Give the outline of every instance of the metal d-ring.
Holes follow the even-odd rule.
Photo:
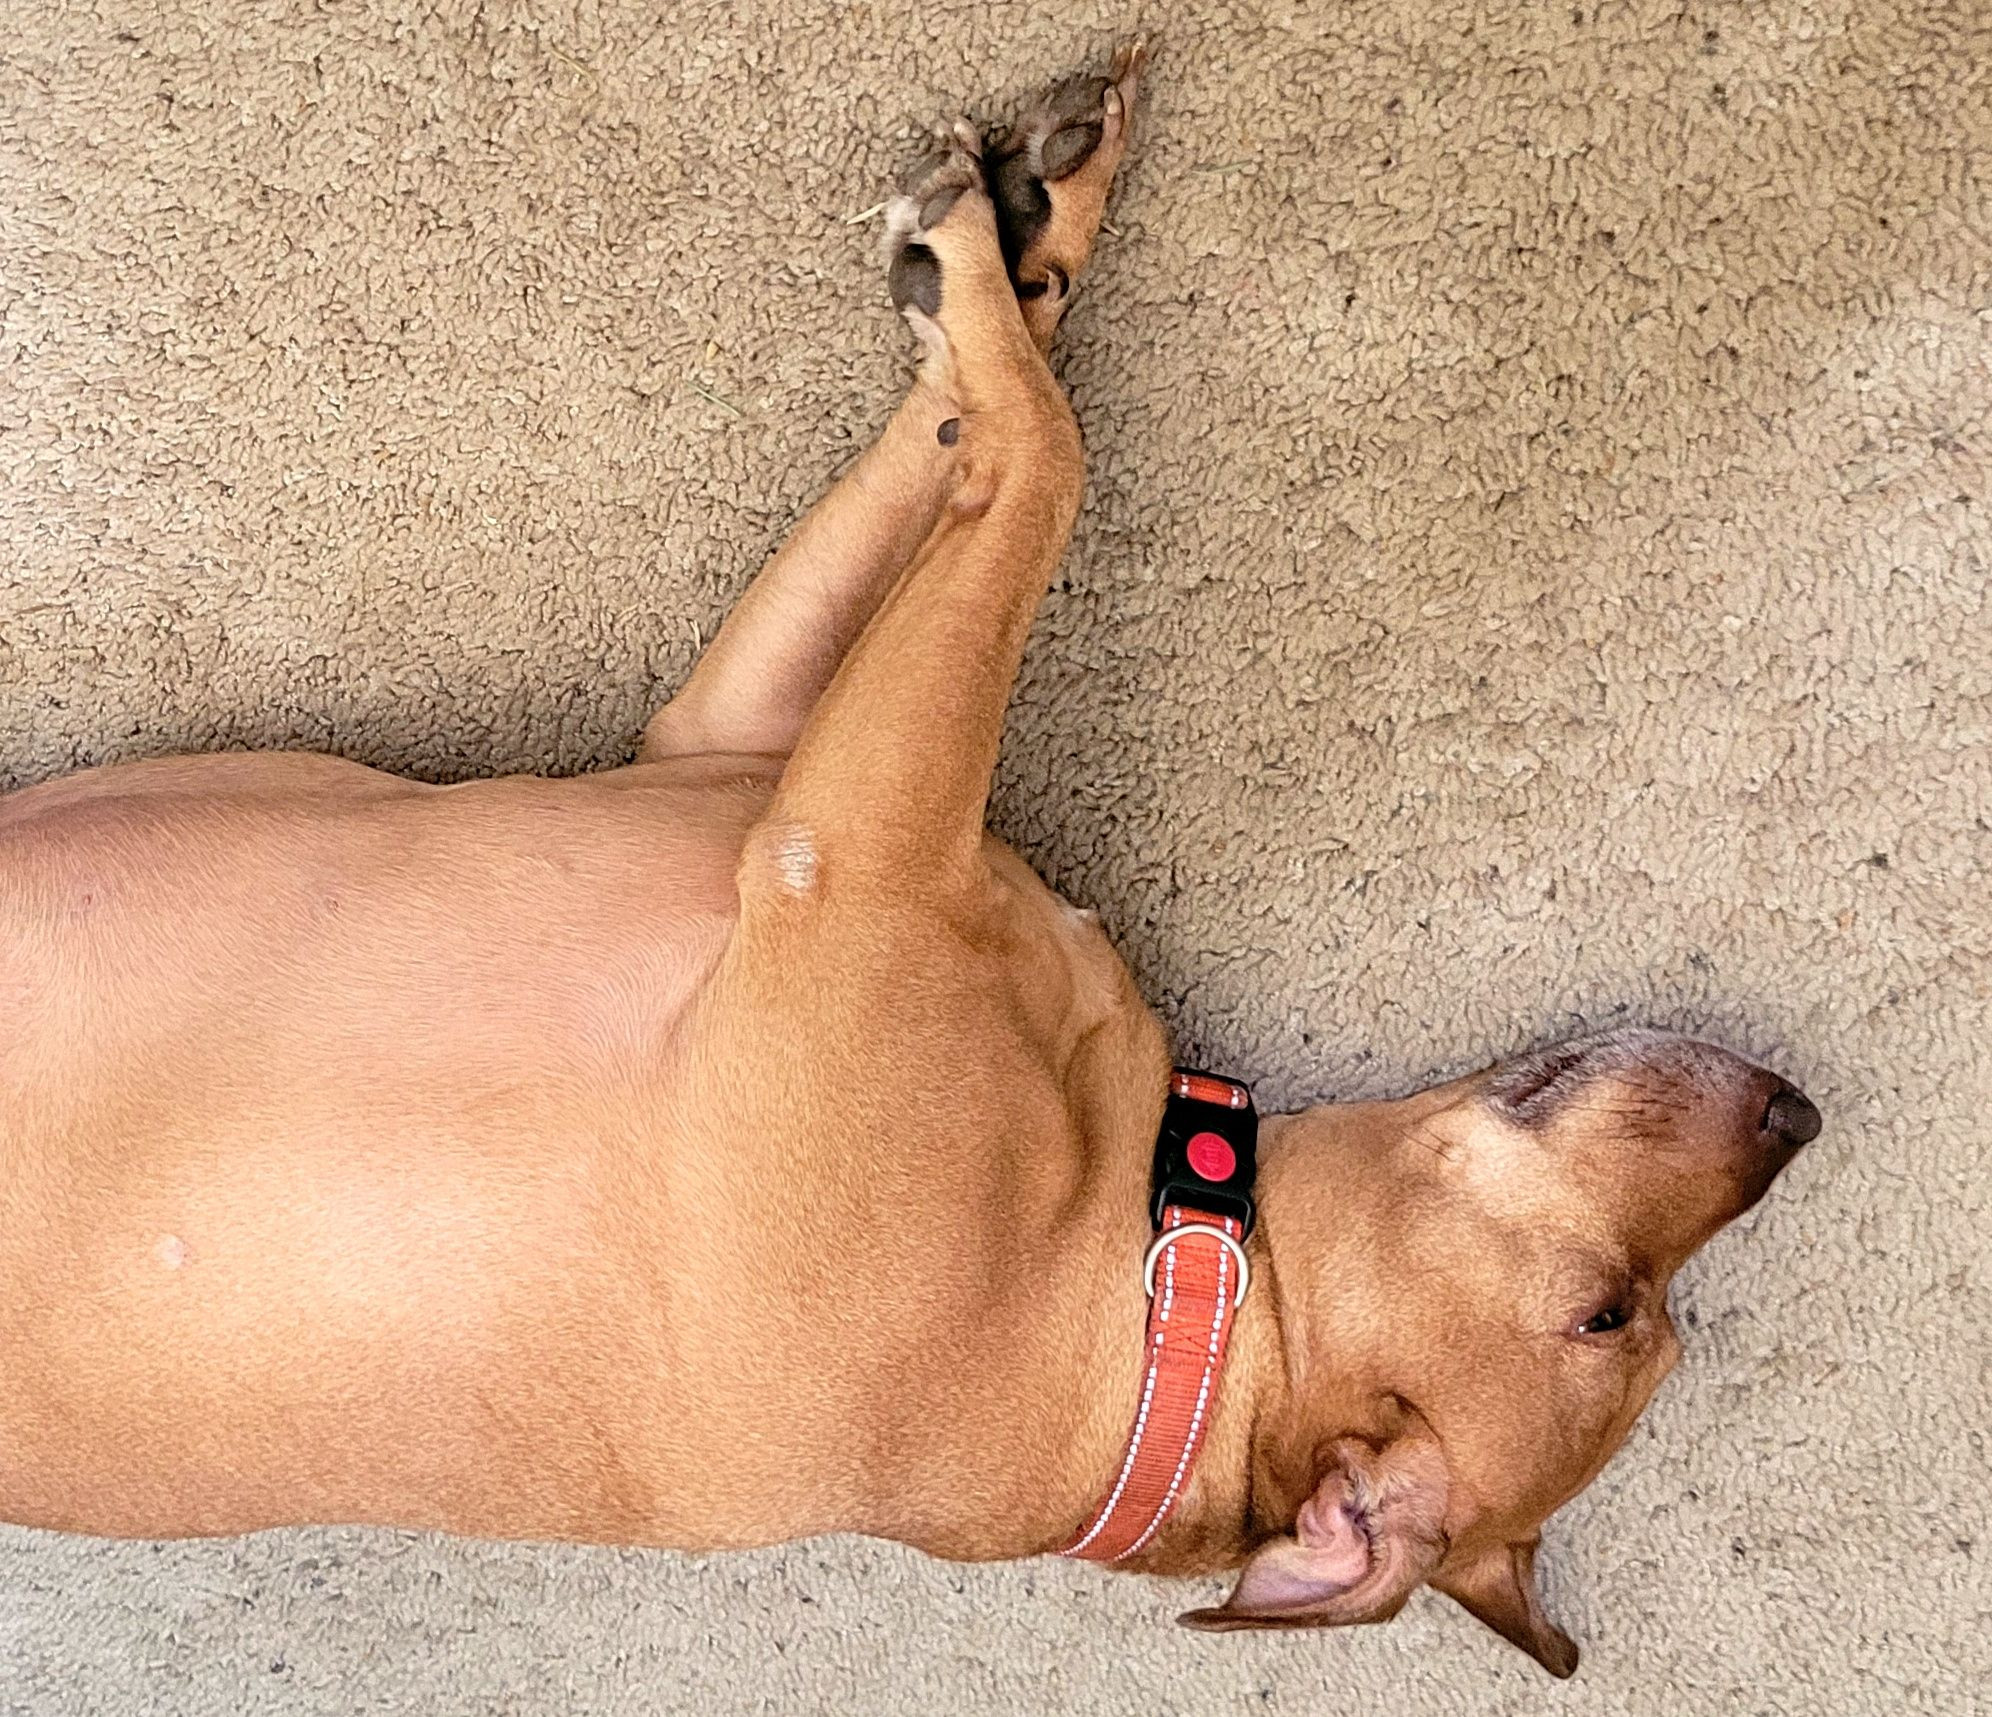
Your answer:
[[[1156,1264],[1162,1252],[1177,1239],[1194,1234],[1206,1235],[1219,1241],[1234,1256],[1238,1269],[1238,1285],[1232,1304],[1234,1309],[1241,1303],[1250,1285],[1250,1265],[1242,1244],[1222,1228],[1200,1223],[1187,1223],[1160,1232],[1147,1250],[1143,1260],[1143,1279],[1146,1292],[1151,1299],[1154,1295]]]

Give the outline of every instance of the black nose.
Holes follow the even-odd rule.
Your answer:
[[[1783,1086],[1771,1097],[1761,1123],[1762,1130],[1791,1146],[1802,1146],[1817,1138],[1824,1125],[1819,1110],[1804,1094],[1789,1086]]]

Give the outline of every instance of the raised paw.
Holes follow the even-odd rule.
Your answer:
[[[1137,40],[1120,48],[1106,77],[1073,77],[1053,88],[1031,113],[990,146],[986,162],[1005,262],[1034,340],[1045,349],[1070,300],[1071,286],[1088,260],[1114,175],[1124,154],[1141,72],[1148,61],[1147,43]]]

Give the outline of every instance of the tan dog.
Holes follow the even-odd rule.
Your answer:
[[[121,1535],[225,1534],[295,1522],[375,1522],[480,1535],[710,1548],[858,1531],[962,1560],[1032,1556],[1065,1542],[1098,1505],[1122,1458],[1141,1364],[1148,1175],[1170,1056],[1105,936],[983,831],[985,796],[1024,635],[1080,503],[1080,438],[1043,355],[1088,253],[1131,116],[1139,53],[1057,92],[997,151],[959,127],[893,210],[893,287],[927,354],[899,415],[776,554],[629,767],[577,780],[501,779],[438,789],[310,755],[191,757],[90,772],[0,801],[0,1516],[39,1526]],[[1339,1624],[1387,1617],[1428,1580],[1562,1675],[1577,1655],[1538,1604],[1530,1568],[1543,1518],[1598,1473],[1677,1356],[1666,1286],[1685,1257],[1760,1195],[1819,1119],[1780,1079],[1718,1048],[1631,1032],[1548,1050],[1397,1102],[1320,1107],[1264,1124],[1254,1274],[1193,1482],[1134,1568],[1182,1575],[1245,1565],[1214,1626]]]

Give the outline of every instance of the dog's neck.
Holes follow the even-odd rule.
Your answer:
[[[1257,1231],[1251,1244],[1254,1280],[1238,1314],[1213,1413],[1191,1482],[1149,1547],[1116,1566],[1149,1573],[1190,1574],[1232,1568],[1265,1539],[1288,1530],[1315,1481],[1318,1448],[1331,1435],[1380,1435],[1388,1408],[1378,1343],[1387,1308],[1369,1303],[1374,1272],[1354,1266],[1388,1228],[1396,1155],[1432,1094],[1404,1102],[1341,1105],[1263,1119],[1260,1133]],[[863,1494],[832,1516],[826,1529],[854,1529],[901,1540],[942,1557],[975,1560],[1029,1557],[1061,1546],[1112,1490],[1138,1404],[1145,1308],[1137,1262],[1148,1235],[1148,1152],[1125,1140],[1101,1157],[1112,1164],[1086,1198],[1086,1209],[1034,1270],[1017,1327],[996,1323],[1001,1336],[974,1360],[969,1408],[892,1394],[903,1420],[904,1453],[888,1463],[866,1462]],[[1153,1129],[1156,1110],[1114,1116],[1115,1124]]]
[[[1259,1225],[1252,1290],[1240,1311],[1214,1417],[1191,1487],[1150,1550],[1125,1565],[1152,1573],[1189,1574],[1231,1568],[1266,1538],[1287,1531],[1315,1483],[1319,1447],[1333,1434],[1379,1434],[1390,1407],[1369,1353],[1356,1346],[1355,1331],[1377,1327],[1379,1309],[1355,1302],[1362,1292],[1351,1274],[1348,1294],[1328,1293],[1350,1335],[1316,1327],[1323,1283],[1335,1289],[1339,1260],[1369,1245],[1390,1178],[1385,1162],[1430,1105],[1415,1099],[1407,1103],[1358,1103],[1266,1118],[1260,1136]]]

